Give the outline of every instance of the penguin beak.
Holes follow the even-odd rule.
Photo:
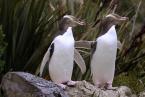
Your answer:
[[[67,15],[70,19],[73,24],[76,25],[81,25],[82,26],[87,24],[83,21],[71,15]]]
[[[117,20],[124,22],[124,21],[128,21],[130,19],[127,17],[121,17]]]
[[[81,25],[82,26],[87,24],[85,22],[75,18],[74,17],[73,22],[77,25]]]

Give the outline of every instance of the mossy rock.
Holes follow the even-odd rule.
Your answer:
[[[144,90],[144,88],[145,88],[143,83],[138,79],[137,75],[133,72],[129,72],[127,73],[123,73],[115,77],[114,82],[114,86],[120,86],[124,85],[130,87],[134,93],[138,93]]]

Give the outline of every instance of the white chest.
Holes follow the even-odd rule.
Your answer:
[[[111,35],[107,33],[106,34],[102,36],[97,39],[97,50],[100,49],[101,50],[102,49],[103,51],[107,51],[110,50],[108,51],[117,50],[117,36],[115,35]]]
[[[54,56],[56,56],[60,58],[69,57],[69,56],[73,56],[74,50],[74,41],[73,37],[65,37],[62,36],[58,37],[59,38],[55,41],[54,46],[55,44],[54,51]]]
[[[66,32],[66,34],[58,36],[59,37],[56,37],[53,43],[54,43],[54,51],[52,56],[50,60],[49,67],[49,72],[52,80],[59,83],[65,82],[71,80],[71,77],[73,68],[74,52],[74,40],[71,29],[69,30],[71,31],[67,30],[70,32]]]
[[[104,82],[111,81],[112,81],[114,77],[115,65],[116,56],[117,50],[117,37],[115,29],[115,27],[112,27],[107,33],[98,38],[97,39],[96,50],[93,55],[92,57],[91,64],[91,71],[93,75],[93,79],[95,83],[98,80],[103,80]]]

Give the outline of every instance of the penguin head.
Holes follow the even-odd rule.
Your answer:
[[[116,25],[124,22],[128,20],[128,17],[123,17],[118,15],[118,14],[113,13],[111,14],[110,14],[105,17],[103,21],[108,24],[112,25]]]
[[[102,19],[101,18],[100,28],[101,32],[100,35],[102,35],[106,33],[113,25],[117,25],[122,23],[128,20],[128,17],[124,17],[120,16],[117,14],[112,13],[106,16]]]
[[[71,15],[67,15],[63,16],[63,19],[62,20],[65,24],[66,25],[69,27],[75,27],[79,25],[82,25],[80,26],[85,25],[85,23],[79,19],[78,19],[75,17]]]
[[[59,27],[60,30],[64,30],[64,31],[69,27],[75,27],[79,25],[81,26],[85,25],[85,22],[80,20],[81,19],[78,19],[75,17],[71,15],[64,15],[62,19],[60,20]]]

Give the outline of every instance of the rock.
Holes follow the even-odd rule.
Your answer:
[[[140,93],[139,92],[139,97],[145,97],[145,91],[144,91]]]
[[[82,82],[78,82],[76,86],[77,87],[71,88],[73,87],[69,87],[66,89],[67,93],[71,96],[69,97],[131,97],[134,95],[130,92],[132,91],[127,87],[125,86],[121,86],[119,87],[115,90],[104,90],[97,88],[91,84],[85,81],[80,81]]]
[[[28,73],[20,72],[10,72],[8,73],[3,77],[1,85],[2,89],[3,92],[5,97],[69,97],[62,88],[61,88],[53,83],[38,77]]]
[[[137,97],[135,96],[134,96],[129,88],[125,86],[121,86],[119,87],[115,90],[102,90],[85,81],[79,81],[76,85],[75,87],[67,87],[65,91],[60,87],[53,83],[54,82],[47,81],[44,79],[43,79],[31,74],[22,72],[9,72],[3,77],[1,85],[2,90],[4,93],[5,97]],[[143,97],[142,95],[141,97]]]

